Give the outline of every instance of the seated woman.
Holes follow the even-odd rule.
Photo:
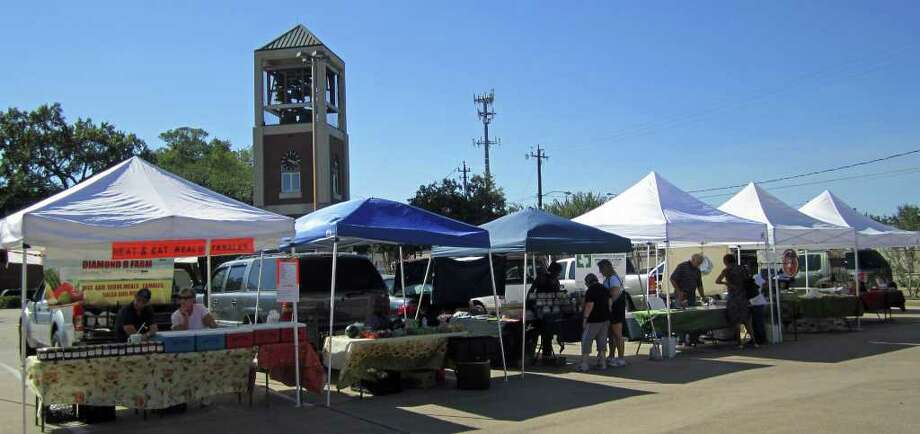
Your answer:
[[[180,307],[171,316],[172,330],[195,330],[207,328],[216,328],[217,324],[207,308],[195,302],[195,294],[193,290],[186,288],[180,291],[178,296],[180,303]]]

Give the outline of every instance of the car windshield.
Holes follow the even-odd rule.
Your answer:
[[[422,284],[407,284],[405,294],[408,297],[419,296],[422,291]],[[398,284],[394,286],[395,287],[390,288],[390,295],[402,297],[402,291]],[[426,296],[431,294],[432,286],[429,282],[424,285],[424,292]]]

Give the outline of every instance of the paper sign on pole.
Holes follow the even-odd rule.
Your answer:
[[[279,302],[297,302],[299,299],[299,261],[296,259],[278,259],[276,268],[277,290],[276,300]]]

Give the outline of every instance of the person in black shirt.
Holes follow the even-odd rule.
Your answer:
[[[598,352],[597,365],[599,369],[606,369],[606,360],[605,355],[607,344],[607,337],[610,326],[610,301],[611,295],[609,290],[599,283],[596,275],[589,273],[585,278],[586,289],[583,313],[582,362],[578,367],[578,371],[584,372],[590,369],[588,361],[591,351],[591,344],[595,341]]]
[[[157,327],[154,321],[154,313],[152,308],[149,304],[151,297],[151,291],[147,288],[143,288],[135,294],[133,302],[125,306],[119,311],[116,322],[116,334],[118,341],[127,342],[130,335],[138,333],[143,326],[142,332],[147,336],[151,336],[157,332]]]
[[[552,262],[547,268],[546,272],[537,276],[534,282],[533,286],[534,292],[559,292],[560,290],[559,276],[561,272],[561,265],[556,262]]]
[[[561,272],[561,265],[556,262],[552,262],[547,268],[545,272],[538,275],[531,286],[530,291],[536,293],[552,293],[559,292],[561,288],[559,281],[559,276]],[[534,314],[539,319],[532,324],[539,329],[539,334],[541,342],[542,356],[546,359],[552,358],[553,354],[552,344],[553,332],[550,326],[552,321],[555,319],[555,315],[543,313],[535,306],[533,306]],[[533,346],[535,351],[527,351],[532,354],[536,351],[536,338],[528,347]],[[524,270],[528,267],[524,263]]]

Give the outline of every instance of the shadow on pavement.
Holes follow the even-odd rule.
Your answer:
[[[519,376],[511,376],[506,384],[500,377],[493,378],[492,389],[479,391],[455,389],[453,384],[423,391],[411,390],[398,394],[350,401],[339,406],[339,410],[371,420],[386,420],[388,425],[402,431],[417,432],[454,433],[472,428],[443,421],[439,417],[512,421],[524,421],[532,418],[650,393],[641,391],[537,374],[528,374],[523,384]],[[443,408],[421,408],[432,405]]]
[[[856,359],[875,356],[905,349],[912,348],[911,344],[920,345],[920,318],[912,315],[896,315],[894,322],[884,322],[876,320],[862,321],[861,331],[830,333],[798,334],[798,341],[793,340],[792,335],[787,333],[784,337],[786,341],[779,345],[767,346],[749,353],[752,357],[814,363],[838,363]]]

